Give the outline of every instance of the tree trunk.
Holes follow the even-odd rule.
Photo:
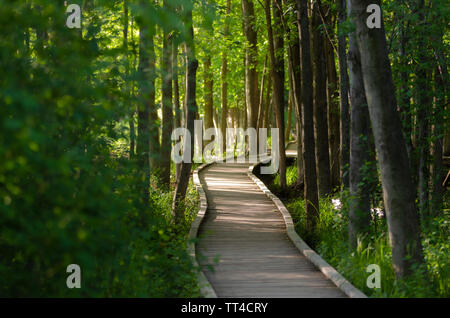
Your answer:
[[[413,183],[417,184],[416,175],[417,170],[415,162],[414,148],[412,142],[412,121],[410,100],[409,91],[409,80],[408,67],[409,60],[406,51],[406,47],[408,40],[406,36],[406,27],[403,21],[400,24],[400,61],[401,69],[400,73],[399,106],[402,125],[408,153],[410,169],[412,173]]]
[[[204,123],[204,128],[205,130],[209,128],[214,128],[213,117],[213,76],[211,68],[211,56],[209,55],[205,58],[204,67],[204,102],[205,106]]]
[[[294,23],[294,31],[293,36],[290,37],[288,54],[289,64],[289,78],[290,88],[293,94],[292,99],[295,114],[296,124],[297,159],[297,184],[303,184],[303,176],[302,141],[302,126],[301,119],[302,121],[301,110],[301,74],[300,59],[299,28],[297,17],[295,11],[291,11],[292,16],[288,19]],[[294,8],[296,7],[295,1],[291,0],[286,2]],[[291,30],[289,28],[285,33],[291,34]]]
[[[192,161],[194,150],[194,137],[193,139],[194,123],[195,117],[197,113],[196,94],[196,73],[198,66],[198,62],[195,56],[194,34],[192,20],[192,11],[193,3],[188,3],[183,9],[186,15],[185,26],[187,32],[185,41],[186,61],[186,74],[187,78],[186,93],[187,108],[186,117],[186,129],[191,133],[190,144],[188,138],[185,138],[184,150],[185,152],[189,151],[191,160],[182,162],[181,165],[180,173],[174,193],[172,208],[172,213],[176,224],[180,224],[184,222],[185,200],[192,165]]]
[[[258,88],[257,65],[257,44],[256,21],[254,10],[253,0],[242,0],[243,23],[244,29],[244,33],[247,42],[245,46],[245,89],[247,112],[248,127],[257,128],[258,112]]]
[[[153,40],[155,30],[155,26],[142,23],[140,24],[139,47],[139,65],[138,69],[140,82],[140,100],[138,108],[138,128],[137,151],[139,166],[143,176],[140,180],[143,180],[142,191],[144,202],[147,202],[149,195],[150,169],[155,167],[155,160],[159,152],[159,143],[158,128],[155,123],[157,116],[155,104],[155,91],[154,87],[155,79],[155,56]]]
[[[342,25],[346,20],[346,0],[339,0],[338,48],[339,70],[340,114],[340,136],[341,140],[340,163],[340,175],[342,182],[343,188],[346,189],[349,187],[349,176],[348,172],[350,147],[350,125],[349,102],[348,98],[349,90],[349,80],[347,70],[346,43],[346,36],[342,29]]]
[[[264,101],[264,94],[266,78],[266,73],[268,57],[266,53],[265,58],[263,72],[261,76],[261,80],[260,91],[259,90],[260,95],[259,100],[259,104],[258,109],[259,107],[258,115],[257,126],[257,130],[258,132],[260,127],[261,128],[263,124],[264,115],[265,111],[265,105],[268,101]]]
[[[351,141],[350,164],[350,193],[349,216],[349,241],[351,247],[356,248],[359,237],[368,232],[370,224],[370,193],[369,184],[367,181],[367,175],[364,171],[364,166],[370,159],[369,134],[370,136],[370,121],[365,92],[361,67],[360,54],[358,49],[354,32],[349,35],[348,61],[350,84],[351,120]]]
[[[285,137],[284,137],[286,142],[289,142],[291,129],[291,124],[292,120],[291,119],[292,115],[293,99],[294,99],[293,92],[291,89],[289,92],[288,108],[286,128],[285,133]]]
[[[174,128],[178,128],[182,127],[182,116],[183,112],[181,107],[180,100],[179,82],[178,77],[178,38],[174,38],[172,41],[172,73],[173,79],[172,77],[173,87],[173,103],[175,112],[174,123]],[[175,180],[178,180],[181,167],[181,164],[176,164]]]
[[[450,127],[450,125],[446,124],[446,112],[449,113],[448,106],[447,89],[449,80],[447,67],[443,52],[444,45],[443,42],[443,33],[441,30],[440,34],[433,39],[434,46],[436,67],[435,72],[435,94],[434,131],[433,136],[435,136],[433,160],[433,175],[432,179],[433,183],[432,204],[432,215],[436,216],[442,213],[443,205],[443,197],[445,189],[443,184],[445,176],[445,172],[443,164],[443,157],[445,154],[445,139],[448,134]]]
[[[163,36],[163,50],[161,60],[162,88],[162,129],[161,152],[161,169],[160,180],[163,187],[170,187],[171,150],[171,136],[173,129],[174,120],[173,115],[173,107],[172,100],[173,90],[172,84],[173,80],[172,67],[172,58],[173,42],[172,35],[169,35],[169,31],[165,30]],[[169,0],[164,0],[163,7],[167,10],[171,9],[167,2]]]
[[[264,115],[264,122],[263,127],[269,129],[270,123],[270,117],[272,113],[272,107],[273,99],[271,95],[272,89],[272,79],[271,75],[269,76],[268,77],[268,81],[266,95],[266,111]]]
[[[129,85],[130,80],[129,76],[130,70],[130,66],[128,60],[128,26],[129,22],[128,1],[124,0],[123,4],[124,8],[123,39],[123,45],[125,64],[125,76],[126,80],[125,87],[127,102],[130,104],[129,119],[130,138],[129,157],[131,160],[135,154],[135,138],[136,140],[135,132],[134,117],[135,111],[133,108],[134,104],[130,102],[130,83]]]
[[[180,101],[180,96],[178,76],[178,40],[176,37],[172,42],[172,58],[173,92],[173,103],[175,111],[175,119],[174,123],[176,128],[182,127],[182,111]]]
[[[270,0],[265,0],[265,9],[268,33],[270,59],[271,61],[271,69],[273,90],[274,110],[277,126],[279,130],[279,136],[278,140],[279,146],[279,163],[280,185],[282,189],[286,189],[286,156],[285,152],[284,127],[284,59],[279,57],[283,55],[283,30],[281,26],[282,5],[280,0],[276,0],[272,1],[273,5],[275,32],[275,34],[272,29],[271,17]]]
[[[331,193],[331,181],[330,162],[328,144],[327,102],[326,79],[326,64],[324,52],[324,37],[320,26],[322,23],[319,10],[319,3],[316,1],[313,6],[312,29],[313,43],[313,53],[314,93],[314,121],[316,142],[315,146],[318,180],[319,196],[325,196]]]
[[[328,38],[325,38],[326,57],[327,67],[327,94],[328,114],[329,156],[330,154],[331,186],[332,190],[340,186],[340,160],[339,156],[340,150],[340,111],[338,101],[338,80],[335,62],[335,57],[332,44]],[[328,18],[327,22],[329,29],[328,34],[333,35],[332,30],[334,30],[334,23],[331,23],[332,18]]]
[[[302,138],[302,120],[301,97],[301,81],[300,58],[300,49],[298,41],[298,36],[296,36],[295,43],[292,45],[291,56],[292,71],[290,75],[291,81],[292,82],[291,87],[293,87],[293,98],[296,122],[296,132],[297,154],[297,183],[302,184],[304,179],[303,162],[302,151],[303,147]]]
[[[433,166],[432,175],[433,189],[431,199],[431,210],[432,216],[437,216],[442,212],[443,204],[443,198],[444,190],[443,183],[445,176],[443,162],[443,146],[444,120],[445,95],[446,87],[444,84],[444,80],[439,71],[437,69],[434,74],[436,96],[434,114],[434,127],[433,136],[435,137],[433,147]]]
[[[431,79],[429,75],[429,70],[427,64],[429,63],[427,53],[424,49],[426,46],[426,42],[423,36],[419,37],[417,65],[418,68],[416,82],[417,105],[418,141],[417,145],[419,157],[418,162],[419,210],[422,217],[424,217],[429,214],[429,185],[430,171],[429,158],[430,154],[429,131],[430,127],[429,120],[430,110],[432,109],[432,105],[430,95],[430,87],[429,83]],[[418,7],[417,9],[420,28],[423,28],[425,23],[425,15],[424,17],[425,4],[424,0],[418,0]]]
[[[222,54],[221,77],[221,104],[222,112],[220,124],[220,128],[222,136],[223,151],[226,151],[226,136],[228,105],[228,98],[227,100],[228,88],[227,78],[228,72],[228,64],[227,53],[225,50]],[[229,24],[228,17],[230,16],[231,4],[231,0],[227,0],[226,15],[225,21],[224,38],[227,39],[229,35]]]
[[[423,263],[423,257],[420,236],[419,220],[415,203],[415,191],[410,174],[406,145],[402,134],[400,118],[396,108],[395,91],[388,54],[383,21],[381,28],[369,29],[366,24],[368,14],[366,10],[367,6],[373,3],[380,5],[380,0],[349,0],[356,25],[357,41],[361,56],[361,63],[364,83],[379,164],[383,188],[384,203],[386,210],[388,227],[392,253],[392,261],[395,273],[398,278],[408,275],[411,271],[411,266],[414,262]]]
[[[307,228],[310,232],[314,232],[319,216],[319,211],[316,172],[316,167],[314,151],[315,147],[313,120],[313,104],[312,69],[310,51],[310,40],[309,25],[307,7],[308,0],[296,0],[298,12],[297,17],[299,28],[302,78],[301,82],[302,116],[303,153],[304,191],[306,218]]]

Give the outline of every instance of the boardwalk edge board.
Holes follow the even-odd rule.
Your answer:
[[[198,167],[193,173],[193,181],[200,198],[200,208],[191,226],[189,233],[188,247],[187,248],[193,264],[195,268],[199,268],[198,278],[197,276],[201,294],[206,298],[217,298],[217,295],[213,288],[201,269],[197,261],[196,254],[195,244],[195,240],[197,239],[199,227],[203,220],[208,207],[205,192],[201,184],[199,176],[199,172],[203,169],[212,164],[213,163],[207,163]]]
[[[262,163],[260,162],[250,166],[247,174],[258,186],[274,203],[282,215],[286,226],[286,230],[289,238],[303,255],[310,261],[329,279],[341,290],[348,296],[351,298],[367,298],[367,296],[355,287],[330,265],[318,254],[313,250],[299,237],[294,228],[294,224],[291,215],[280,199],[271,192],[262,181],[253,174],[254,169]]]

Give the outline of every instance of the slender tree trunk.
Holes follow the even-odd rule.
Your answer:
[[[304,191],[306,216],[307,227],[310,232],[314,232],[319,216],[319,211],[316,172],[316,165],[314,151],[315,147],[313,117],[313,98],[312,94],[313,90],[312,83],[313,79],[312,70],[312,65],[310,53],[310,37],[308,16],[307,7],[308,0],[296,0],[298,12],[297,17],[299,28],[302,78],[301,82],[302,114],[303,155],[304,187]]]
[[[214,127],[217,129],[215,130],[220,129],[220,122],[218,116],[217,111],[213,106],[213,117]]]
[[[434,116],[434,129],[433,134],[435,137],[433,145],[433,164],[432,177],[433,189],[431,199],[431,210],[432,216],[437,216],[442,212],[443,204],[443,197],[444,191],[443,182],[445,177],[444,173],[443,158],[443,140],[444,126],[443,121],[445,100],[444,93],[446,88],[445,88],[443,79],[436,69],[434,76],[435,76],[435,86],[436,94]]]
[[[173,80],[172,67],[172,53],[173,39],[171,34],[165,29],[163,37],[163,50],[161,59],[162,89],[162,129],[161,152],[161,169],[160,180],[162,185],[168,188],[170,185],[171,152],[171,136],[173,129],[174,120],[173,113],[173,106],[172,102],[173,94],[173,88],[172,84]],[[163,7],[167,10],[171,9],[167,2],[169,0],[164,0]]]
[[[211,56],[209,55],[205,58],[204,67],[204,95],[205,93],[204,100],[205,107],[204,122],[204,128],[206,129],[214,127],[213,118],[213,76],[211,66]]]
[[[247,111],[248,127],[257,128],[258,112],[258,87],[257,64],[257,43],[256,20],[254,9],[253,0],[241,0],[243,16],[244,33],[247,42],[245,46],[245,87]]]
[[[265,100],[267,105],[266,106],[266,111],[264,115],[264,122],[263,127],[265,128],[269,128],[269,125],[270,117],[272,113],[272,99],[271,95],[272,89],[272,79],[270,74],[268,77],[268,81],[266,93],[266,98]]]
[[[149,44],[148,48],[149,60],[148,70],[149,76],[149,83],[145,84],[148,88],[149,117],[150,117],[149,127],[150,145],[150,167],[153,173],[159,173],[160,161],[160,135],[159,131],[160,121],[158,114],[157,107],[155,103],[155,87],[156,71],[155,64],[156,60],[155,49],[153,41],[154,29],[149,40]],[[147,72],[146,69],[142,72]]]
[[[406,46],[408,39],[406,36],[406,30],[405,23],[401,21],[400,26],[400,62],[401,67],[400,76],[400,90],[399,105],[403,130],[406,143],[410,166],[412,173],[414,185],[417,183],[416,177],[416,172],[417,170],[415,162],[414,148],[412,142],[412,121],[410,100],[409,93],[409,83],[408,64],[409,62],[406,50]]]
[[[347,15],[346,12],[346,0],[338,0],[339,7],[338,42],[339,75],[340,113],[340,136],[341,140],[340,161],[340,175],[343,187],[345,189],[349,187],[349,176],[348,169],[349,165],[350,143],[350,126],[349,103],[348,95],[349,93],[349,80],[347,70],[346,46],[347,46],[345,33],[343,32],[342,27],[343,23],[345,23]]]
[[[242,99],[244,100],[243,117],[242,115],[243,121],[242,126],[244,130],[246,130],[248,126],[248,118],[247,105],[245,97],[245,90],[243,93]]]
[[[324,52],[324,40],[323,31],[320,26],[322,23],[319,10],[319,3],[316,1],[313,6],[312,28],[313,44],[313,59],[314,65],[313,69],[314,77],[314,120],[316,143],[316,160],[318,179],[319,196],[325,196],[331,193],[331,181],[330,162],[328,144],[327,102],[326,79],[326,64]]]
[[[187,78],[186,93],[187,108],[186,117],[186,129],[191,133],[190,144],[187,138],[185,140],[184,150],[185,152],[189,151],[191,160],[193,158],[194,148],[194,137],[193,139],[194,123],[195,117],[197,113],[196,94],[196,74],[198,66],[198,62],[195,56],[194,34],[192,20],[192,11],[193,3],[191,2],[183,8],[186,16],[185,21],[185,26],[187,30],[187,33],[185,41],[186,59],[186,74]],[[185,200],[192,164],[192,160],[181,162],[180,173],[175,190],[172,207],[172,211],[176,225],[184,222]]]
[[[123,45],[125,64],[125,76],[126,80],[125,87],[127,101],[130,105],[129,118],[130,140],[129,157],[131,160],[135,154],[135,146],[136,138],[135,133],[134,116],[135,112],[133,103],[130,100],[130,80],[129,76],[130,70],[130,66],[128,60],[128,26],[129,22],[128,1],[124,0],[123,4],[124,8],[123,39]],[[132,35],[132,31],[131,29],[131,37]]]
[[[175,111],[175,127],[182,127],[182,110],[180,100],[180,94],[178,74],[178,40],[176,37],[172,42],[172,64],[173,86],[173,103]]]
[[[138,89],[138,85],[136,85],[136,81],[134,79],[131,83],[131,94],[133,98],[132,103],[131,113],[130,116],[133,120],[132,122],[133,132],[133,136],[130,136],[131,139],[134,139],[134,146],[131,148],[134,149],[134,156],[136,156],[137,141],[137,137],[136,132],[137,134],[136,121],[137,109],[135,101],[136,99],[136,89]],[[133,63],[132,68],[135,73],[138,68],[138,43],[135,42],[134,35],[133,27],[134,25],[134,20],[132,15],[131,17],[131,37],[133,57]]]
[[[445,124],[449,117],[444,114],[448,113],[448,99],[447,95],[448,79],[448,72],[444,55],[442,50],[443,46],[443,31],[438,36],[433,39],[434,46],[436,67],[435,72],[435,97],[434,128],[433,136],[435,136],[433,160],[433,175],[432,179],[433,183],[432,204],[432,215],[436,216],[442,213],[443,205],[443,197],[445,189],[443,184],[445,176],[445,172],[443,164],[443,158],[445,151],[444,143],[446,136],[446,128],[449,132],[450,126]]]
[[[329,146],[331,177],[331,189],[333,190],[340,186],[340,159],[339,155],[340,151],[340,111],[337,97],[338,93],[338,79],[335,62],[335,57],[333,47],[329,39],[325,37],[325,41],[327,68],[327,96],[328,112]],[[334,24],[328,18],[328,26],[331,26],[331,29],[334,29]],[[333,35],[332,31],[329,29],[328,34]]]
[[[262,127],[263,123],[265,108],[264,94],[266,77],[267,62],[268,58],[267,54],[266,53],[265,58],[263,72],[261,76],[261,82],[260,89],[259,94],[260,92],[259,103],[259,107],[257,125],[257,132]]]
[[[273,88],[274,108],[277,126],[279,130],[279,137],[278,141],[279,145],[279,163],[280,185],[282,189],[286,189],[286,156],[285,152],[284,127],[284,59],[279,57],[283,55],[283,30],[281,26],[282,5],[280,0],[272,0],[273,6],[275,32],[273,32],[272,28],[270,4],[270,0],[265,0],[265,9],[268,32],[269,48],[271,63],[271,69]]]
[[[181,107],[180,100],[179,82],[178,77],[178,38],[174,38],[172,41],[172,73],[173,79],[172,77],[173,87],[173,103],[175,112],[174,123],[174,128],[178,128],[182,127],[182,116],[183,112]],[[181,167],[180,163],[176,164],[175,180],[178,180]]]
[[[287,120],[285,133],[285,137],[284,137],[286,142],[289,142],[291,129],[291,124],[292,120],[291,119],[292,115],[293,99],[294,99],[292,90],[289,91],[288,109]]]
[[[418,58],[418,65],[416,84],[417,103],[418,141],[418,152],[419,156],[418,161],[419,204],[419,208],[420,214],[424,217],[429,214],[429,189],[430,169],[429,160],[430,152],[429,133],[430,127],[429,118],[432,107],[429,82],[431,81],[427,64],[429,63],[427,53],[424,49],[426,46],[426,42],[423,36],[419,37]],[[424,0],[418,0],[418,14],[419,24],[421,28],[425,28],[425,15],[424,17],[425,4]]]
[[[351,118],[351,141],[350,164],[350,193],[349,218],[349,236],[350,246],[356,249],[358,237],[368,232],[370,224],[370,193],[369,184],[367,181],[367,175],[364,170],[364,166],[370,159],[370,148],[369,144],[370,126],[370,121],[365,92],[361,67],[360,53],[358,49],[354,32],[349,35],[348,61],[350,84]]]
[[[221,104],[222,112],[220,126],[222,137],[223,150],[226,151],[226,130],[227,126],[228,106],[228,84],[227,80],[228,70],[228,60],[227,53],[225,50],[222,54],[221,77]],[[228,19],[230,15],[231,5],[231,0],[227,0],[226,15],[225,25],[224,32],[224,38],[227,39],[229,35],[229,21]]]
[[[296,124],[297,157],[297,183],[302,184],[304,179],[303,175],[302,140],[302,126],[301,119],[302,121],[301,110],[301,74],[300,59],[299,28],[297,17],[295,11],[291,11],[292,16],[289,17],[289,21],[292,21],[294,25],[294,33],[289,38],[288,46],[289,48],[288,52],[289,70],[289,81],[293,99],[292,100],[295,114]],[[294,8],[296,7],[295,1],[290,0],[286,3]],[[291,30],[290,28],[285,32],[291,35]]]
[[[139,48],[139,66],[138,70],[140,79],[140,100],[138,108],[138,128],[137,151],[139,166],[143,176],[142,194],[145,202],[147,202],[149,195],[150,168],[154,166],[155,155],[159,153],[158,134],[158,129],[154,122],[157,116],[155,104],[155,93],[154,89],[155,73],[155,58],[153,41],[154,31],[154,25],[149,25],[145,23],[140,23]]]
[[[303,162],[302,151],[303,147],[302,138],[302,120],[301,97],[301,83],[300,60],[300,49],[298,41],[298,34],[296,41],[292,47],[292,52],[291,61],[292,67],[290,77],[291,87],[294,87],[293,92],[293,98],[295,114],[296,124],[296,132],[297,154],[296,163],[297,161],[297,183],[302,184],[304,179]]]
[[[368,16],[366,12],[367,6],[373,3],[380,5],[380,0],[350,0],[351,10],[356,26],[357,41],[361,56],[361,63],[365,89],[380,169],[383,188],[384,203],[386,210],[388,227],[392,253],[392,261],[395,273],[398,278],[408,275],[411,271],[411,266],[414,262],[423,263],[423,257],[420,236],[419,220],[415,203],[415,190],[412,182],[405,141],[402,134],[400,118],[396,108],[395,91],[388,54],[383,21],[381,28],[369,29],[366,24]]]

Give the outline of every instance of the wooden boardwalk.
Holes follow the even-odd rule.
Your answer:
[[[280,213],[274,204],[247,175],[249,164],[226,164],[222,163],[209,166],[200,172],[200,179],[208,200],[208,209],[199,232],[200,241],[197,245],[197,259],[218,297],[346,297],[346,295],[329,280],[301,254],[287,236],[284,222]]]

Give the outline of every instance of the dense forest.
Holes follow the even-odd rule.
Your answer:
[[[200,297],[196,268],[187,253],[188,233],[200,205],[191,174],[204,160],[173,162],[174,130],[183,126],[194,135],[194,120],[202,120],[203,129],[214,128],[222,137],[215,141],[225,146],[227,128],[278,128],[276,144],[269,133],[268,145],[278,144],[279,173],[262,177],[271,190],[281,198],[292,214],[298,234],[343,276],[370,297],[450,297],[450,239],[449,196],[450,136],[448,91],[449,3],[444,0],[369,0],[79,0],[61,1],[39,0],[0,0],[0,237],[0,297]],[[66,283],[68,264],[80,264],[83,288],[68,289]],[[376,263],[381,269],[381,288],[368,288],[366,267]],[[183,154],[194,156],[194,138],[183,138]],[[286,158],[286,148],[295,144],[297,158]]]

